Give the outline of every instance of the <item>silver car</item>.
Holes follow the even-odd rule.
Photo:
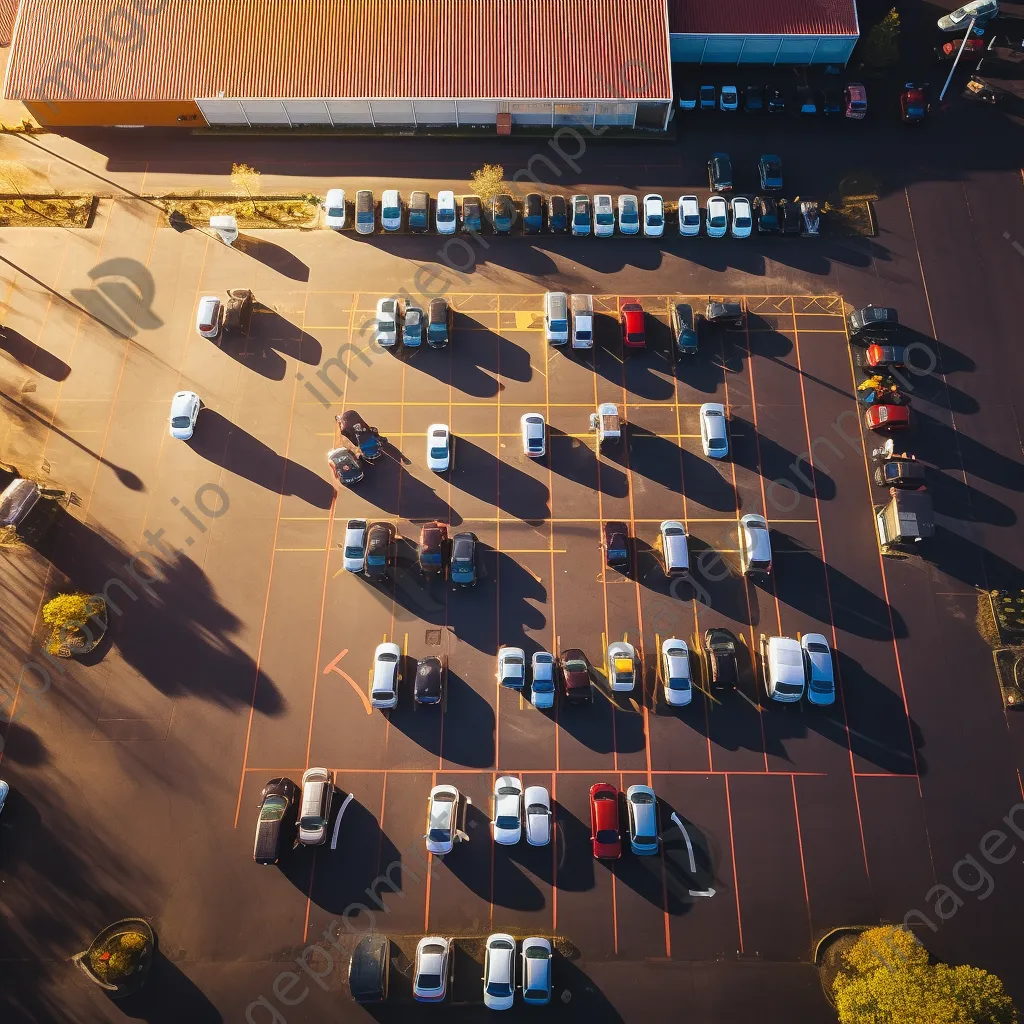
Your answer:
[[[523,786],[521,780],[514,776],[499,776],[495,782],[492,798],[493,815],[492,820],[492,833],[495,843],[502,845],[514,845],[520,840],[522,832],[522,818]]]
[[[688,644],[684,641],[670,637],[662,642],[662,680],[666,703],[671,706],[685,706],[691,703],[693,693]]]
[[[497,671],[498,681],[500,685],[514,689],[522,689],[525,682],[525,654],[522,648],[503,646],[499,650]]]
[[[629,835],[632,852],[637,855],[645,856],[658,854],[659,842],[657,824],[657,800],[652,788],[642,785],[632,785],[626,792],[626,799]]]
[[[504,933],[495,933],[488,937],[486,946],[483,985],[484,1005],[493,1010],[503,1010],[511,1008],[514,1000],[515,980],[515,940],[511,935]]]
[[[552,817],[550,797],[546,788],[539,786],[531,786],[526,789],[524,795],[527,844],[534,846],[544,846],[550,842]]]
[[[361,573],[364,567],[367,520],[358,518],[348,520],[345,534],[343,550],[343,566],[345,570],[354,573]]]
[[[531,699],[534,706],[541,709],[553,708],[555,696],[554,657],[547,651],[538,651],[533,654],[531,661],[532,672]]]
[[[521,943],[521,979],[523,1003],[535,1005],[545,1005],[550,1002],[552,989],[552,946],[550,940],[542,937],[527,937]]]
[[[303,845],[319,845],[326,841],[327,829],[334,789],[333,778],[329,770],[319,767],[312,767],[302,775],[300,804],[298,824],[298,842]]]
[[[449,785],[438,785],[433,788],[429,794],[425,839],[427,852],[439,856],[446,855],[452,851],[457,833],[457,818],[460,795],[456,787]]]
[[[413,981],[413,998],[420,1002],[440,1002],[445,999],[450,971],[452,940],[437,936],[429,936],[421,939],[417,945],[415,955],[415,971]]]

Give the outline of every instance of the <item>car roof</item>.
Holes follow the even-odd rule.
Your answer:
[[[179,391],[172,397],[171,410],[172,416],[175,412],[182,413],[186,412],[196,396],[194,392],[186,391]]]

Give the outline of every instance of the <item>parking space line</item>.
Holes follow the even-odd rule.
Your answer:
[[[549,586],[550,600],[550,620],[551,651],[555,653],[557,636],[555,563],[554,554],[559,553],[566,553],[566,549],[554,549],[554,522],[549,519],[550,582]],[[545,423],[550,424],[551,419],[550,408],[550,389],[549,370],[550,346],[545,339],[541,341],[544,347],[545,413]],[[556,772],[560,766],[560,746],[557,691],[553,704],[555,760]],[[554,491],[554,475],[550,449],[547,453],[548,485],[549,499],[551,510],[555,508]],[[557,669],[553,674],[553,679],[558,680]],[[557,884],[552,884],[553,894],[557,889]]]
[[[744,953],[744,947],[738,882],[733,823],[731,811],[731,804],[728,775],[726,775],[724,783],[725,787],[726,804],[729,829],[729,838],[733,875],[734,892],[737,921],[739,952]]]
[[[652,769],[652,776],[725,776],[729,775],[787,777],[828,777],[828,771],[796,771],[727,769]],[[425,768],[330,767],[331,772],[342,774],[389,775],[424,774]],[[274,767],[261,766],[245,768],[247,773],[274,774],[278,775],[301,774],[305,769],[298,767]],[[554,769],[530,767],[516,768],[502,768],[502,774],[518,775],[550,773]],[[475,768],[446,768],[443,773],[472,775],[495,774],[491,770]],[[590,776],[601,773],[601,769],[588,768],[584,769],[561,769],[557,775],[583,775]],[[917,778],[914,774],[879,773],[877,777],[906,778]],[[873,777],[871,773],[858,773],[859,776]]]
[[[813,944],[814,930],[809,897],[809,890],[807,878],[804,850],[802,843],[802,836],[795,778],[791,777],[794,815],[802,880],[807,914],[809,933],[809,942]]]
[[[433,855],[427,850],[428,865],[426,873],[425,886],[424,926],[423,930],[425,936],[430,934],[429,925],[429,917]],[[431,790],[437,785],[437,772],[432,772]],[[458,809],[456,806],[455,811],[455,823],[458,824]],[[380,873],[380,854],[378,857],[378,878]],[[383,836],[383,829],[381,825],[382,838]],[[386,785],[386,775],[385,777],[385,787]]]

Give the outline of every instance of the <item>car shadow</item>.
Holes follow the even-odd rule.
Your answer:
[[[270,380],[279,381],[284,379],[287,371],[287,357],[312,366],[319,366],[322,359],[322,347],[316,339],[272,310],[254,301],[252,318],[248,334],[223,331],[219,344],[220,350],[236,361]]]
[[[733,515],[737,510],[737,496],[735,486],[716,468],[715,461],[693,452],[683,446],[682,450],[683,471],[682,476],[687,494],[699,496],[699,504],[714,511],[723,512]]]
[[[301,282],[308,282],[310,274],[309,266],[283,247],[267,240],[240,233],[232,247],[289,279]]]
[[[675,392],[675,379],[672,373],[672,363],[657,352],[650,349],[631,351],[623,348],[620,327],[616,316],[608,314],[595,314],[593,359],[595,372],[614,386],[623,387],[632,395],[647,401],[661,401],[671,399]],[[645,318],[648,332],[655,320],[648,314]]]
[[[111,1014],[116,1013],[152,1024],[175,1024],[184,1019],[200,1024],[219,1024],[223,1019],[222,1015],[197,985],[173,962],[167,958],[159,948],[158,936],[151,967],[144,986],[135,993],[112,1002]]]
[[[448,724],[439,743],[439,754],[444,761],[469,768],[488,768],[494,765],[496,720],[493,707],[457,672],[451,670],[449,665],[446,682],[448,689],[446,707],[441,713],[447,717],[447,707],[453,708],[453,719]]]
[[[628,477],[620,468],[616,468],[610,445],[605,449],[606,460],[599,459],[594,448],[596,442],[574,437],[548,423],[548,464],[553,473],[575,483],[611,497],[625,498],[628,494]],[[621,445],[616,447],[621,453]]]
[[[681,448],[677,442],[655,433],[635,423],[629,423],[624,426],[629,471],[639,474],[670,491],[681,494],[683,490]],[[609,454],[610,460],[615,461],[615,454]]]
[[[451,479],[452,486],[467,492],[477,498],[496,506],[506,513],[527,522],[540,523],[550,518],[550,493],[545,484],[477,445],[467,438],[460,436],[456,438],[456,462]]]
[[[734,463],[769,481],[775,481],[803,496],[816,497],[823,502],[833,500],[836,495],[836,486],[832,477],[823,470],[820,458],[817,465],[812,466],[804,453],[797,455],[756,429],[752,422],[741,417],[732,416],[730,432],[743,437],[743,444],[733,444],[731,456]]]

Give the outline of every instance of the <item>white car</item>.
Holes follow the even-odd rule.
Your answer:
[[[0,814],[2,812],[9,794],[9,785],[5,780],[0,780]]]
[[[460,798],[459,791],[452,785],[438,785],[431,790],[428,800],[428,807],[425,840],[427,853],[442,856],[452,852],[457,834],[457,821]]]
[[[345,534],[343,550],[343,569],[353,573],[362,573],[364,568],[367,520],[357,518],[348,520]]]
[[[324,220],[325,227],[337,230],[344,229],[346,221],[346,205],[345,190],[338,188],[328,190],[324,202],[325,215]]]
[[[434,424],[428,427],[427,434],[426,447],[428,468],[435,472],[445,472],[449,470],[451,465],[451,437],[449,427],[444,424]]]
[[[506,1010],[514,1006],[516,943],[514,937],[505,933],[495,933],[488,937],[486,945],[483,984],[484,1005],[491,1010]]]
[[[685,641],[673,637],[663,641],[661,646],[662,668],[662,679],[665,701],[669,706],[682,707],[691,703],[693,692],[691,670],[688,646]]]
[[[398,337],[398,328],[399,310],[398,301],[393,298],[380,298],[376,307],[376,329],[375,336],[377,344],[381,347],[394,347]]]
[[[216,340],[219,336],[222,328],[223,308],[221,300],[218,296],[205,296],[200,299],[197,312],[196,325],[197,332],[204,338],[210,340]]]
[[[662,196],[658,194],[649,194],[644,196],[643,202],[644,216],[643,232],[646,237],[661,237],[664,232],[664,205]]]
[[[653,789],[645,785],[633,785],[626,790],[627,820],[631,850],[635,855],[644,856],[656,855],[659,850],[659,839],[657,827],[657,800]]]
[[[550,940],[542,937],[529,937],[522,940],[521,947],[521,976],[522,998],[524,1003],[535,1005],[545,1005],[550,1002],[552,990],[552,946]]]
[[[802,697],[805,687],[805,673],[804,658],[800,643],[794,638],[782,636],[761,637],[761,654],[765,691],[770,699],[785,703],[795,703]]]
[[[965,29],[972,19],[979,19],[979,26],[986,23],[998,13],[999,7],[997,0],[971,0],[973,1],[947,15],[940,18],[937,23],[939,29],[946,32],[955,31]]]
[[[621,692],[631,692],[634,688],[637,676],[637,661],[635,648],[630,643],[623,641],[618,641],[610,644],[607,649],[607,659],[609,675],[609,681],[612,691]]]
[[[401,229],[402,223],[402,209],[400,196],[397,189],[388,189],[383,192],[381,202],[381,223],[384,231],[397,231]]]
[[[738,110],[739,104],[738,92],[737,87],[730,85],[725,85],[721,87],[719,95],[719,109],[722,111],[734,111]]]
[[[745,197],[734,197],[731,201],[731,235],[735,238],[748,238],[751,234],[753,221],[750,201]]]
[[[536,412],[524,414],[521,418],[521,430],[523,453],[529,457],[538,458],[543,457],[546,453],[546,425],[543,415]]]
[[[599,194],[594,196],[593,202],[594,214],[594,234],[598,237],[609,237],[614,234],[615,216],[611,194]]]
[[[526,789],[524,797],[527,844],[535,846],[545,846],[551,841],[551,831],[552,815],[550,798],[546,788],[539,786],[531,786]]]
[[[413,995],[415,1000],[421,1002],[440,1002],[445,999],[450,971],[452,941],[443,937],[429,936],[421,939],[417,945],[415,955],[415,969],[413,981]]]
[[[203,405],[198,395],[191,391],[179,391],[172,398],[169,420],[170,436],[175,439],[188,440],[192,438],[198,417]]]
[[[571,225],[571,235],[576,236],[589,236],[591,232],[591,205],[590,198],[584,194],[576,194],[571,197],[570,205]]]
[[[401,648],[393,642],[383,642],[376,647],[370,689],[370,702],[372,707],[380,709],[391,709],[398,705],[398,689],[400,678]]]
[[[709,238],[720,238],[726,235],[728,227],[728,206],[726,201],[723,197],[715,195],[708,198],[706,208],[706,233]]]
[[[826,637],[818,633],[808,633],[801,636],[800,643],[804,657],[807,686],[806,696],[809,703],[820,706],[831,705],[835,700],[835,687],[832,651]]]
[[[450,190],[443,190],[438,192],[435,211],[436,230],[440,234],[446,235],[455,233],[457,226],[456,206],[454,192]]]
[[[627,194],[619,196],[617,201],[619,228],[620,233],[626,235],[635,235],[639,233],[639,204],[637,195]]]
[[[496,779],[492,796],[492,833],[495,843],[502,845],[513,845],[520,841],[522,830],[522,816],[523,786],[521,780],[514,776],[501,776]]]
[[[499,648],[498,657],[497,675],[500,685],[514,689],[522,689],[525,682],[525,654],[522,648],[503,646]]]
[[[555,696],[554,659],[551,653],[544,651],[538,651],[533,654],[531,661],[532,672],[531,699],[534,706],[540,709],[553,708]]]
[[[700,408],[701,443],[704,454],[712,458],[723,458],[728,455],[729,449],[725,406],[719,403],[705,403]]]
[[[694,195],[685,195],[679,197],[678,209],[680,234],[684,236],[697,236],[700,232],[700,213],[698,197]]]

